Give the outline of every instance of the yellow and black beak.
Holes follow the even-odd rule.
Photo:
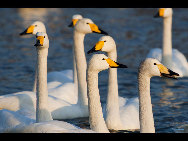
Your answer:
[[[178,73],[174,72],[171,70],[165,67],[164,65],[160,64],[154,64],[157,65],[158,68],[160,72],[161,76],[171,78],[178,79],[176,78],[180,75]]]
[[[34,46],[43,46],[44,40],[44,36],[37,36],[36,43]]]
[[[95,52],[100,51],[101,51],[101,50],[104,45],[104,41],[101,41],[97,42],[95,46],[90,50],[86,53],[88,54]]]
[[[22,36],[23,35],[32,34],[35,26],[34,25],[30,25],[32,26],[29,26],[26,30],[19,34]]]
[[[106,60],[109,65],[110,68],[129,68],[125,65],[121,64],[114,61],[109,58],[105,59],[104,57],[103,60]]]
[[[79,19],[72,19],[72,22],[67,26],[70,27],[74,27]]]
[[[155,16],[154,14],[154,18],[156,18],[164,16],[164,12],[165,10],[166,9],[163,8],[159,9],[159,10]]]
[[[88,23],[93,33],[104,34],[104,35],[108,35],[108,33],[99,28],[96,24],[92,23]]]

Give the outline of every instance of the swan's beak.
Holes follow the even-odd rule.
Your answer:
[[[79,19],[72,19],[72,22],[67,26],[70,27],[74,27],[76,24],[78,20]]]
[[[90,50],[86,53],[88,54],[95,52],[100,51],[101,51],[101,50],[104,45],[104,41],[101,41],[97,42],[95,46]]]
[[[36,44],[33,46],[43,46],[44,40],[44,36],[37,36]]]
[[[103,60],[106,60],[109,65],[110,68],[129,68],[125,65],[121,64],[114,61],[109,58],[105,59],[104,57]]]
[[[90,27],[92,32],[95,33],[101,34],[108,35],[108,33],[99,28],[96,24],[90,23],[89,24]]]
[[[165,77],[172,78],[176,79],[179,75],[178,73],[174,72],[171,70],[167,68],[163,65],[161,64],[157,64],[159,70],[161,74],[161,76]]]
[[[159,10],[155,16],[154,14],[154,18],[163,17],[164,16],[164,12],[165,10],[166,9],[163,8],[159,9]]]
[[[32,34],[35,26],[34,25],[30,25],[32,26],[29,26],[26,30],[19,34],[22,35],[20,36],[28,34]]]

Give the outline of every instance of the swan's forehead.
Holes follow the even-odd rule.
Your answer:
[[[35,21],[35,22],[31,24],[33,25],[45,25],[43,23],[39,21]]]
[[[113,38],[109,36],[103,36],[98,40],[101,41],[113,41]]]
[[[87,23],[93,23],[93,21],[92,20],[87,18],[85,18],[81,19],[82,22]]]
[[[97,61],[101,60],[108,59],[108,57],[106,55],[102,54],[94,54],[92,58],[93,60]]]
[[[161,64],[157,59],[153,58],[148,58],[144,61],[148,64],[152,64],[156,63],[157,64]]]
[[[83,17],[81,15],[77,14],[75,15],[73,15],[72,19],[82,19]]]

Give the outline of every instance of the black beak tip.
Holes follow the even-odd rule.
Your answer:
[[[159,13],[156,14],[152,17],[156,18],[159,18],[159,16],[160,18]]]
[[[87,54],[93,53],[94,52],[98,52],[94,49],[96,48],[94,46],[92,49],[87,52]]]
[[[121,64],[120,66],[119,64],[119,68],[129,68],[125,65]]]
[[[72,22],[67,26],[69,27],[73,27],[73,22]]]

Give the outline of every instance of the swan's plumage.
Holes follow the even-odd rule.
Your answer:
[[[140,128],[139,125],[139,104],[138,97],[134,98],[130,98],[130,99],[123,97],[118,96],[118,89],[117,87],[116,91],[113,91],[115,93],[112,93],[113,97],[110,97],[109,101],[110,102],[103,105],[103,113],[105,120],[109,120],[106,123],[108,127],[116,130],[138,129]],[[115,59],[113,60],[116,61],[117,59],[116,45],[114,39],[110,36],[102,36],[96,44],[88,53],[99,51],[107,52],[109,58]],[[112,89],[114,90],[115,84],[116,85],[118,85],[117,81],[113,80],[118,78],[117,77],[113,78],[110,78],[114,81],[113,82],[109,81],[108,86],[108,87],[112,86],[113,87]],[[111,102],[116,98],[119,99],[114,103]],[[110,72],[114,74],[111,76],[117,75],[117,72],[112,72]],[[109,107],[113,107],[113,108],[109,108],[109,110],[107,110],[107,104],[109,104]],[[112,94],[108,92],[108,95]],[[110,83],[114,83],[113,84],[110,85]],[[117,108],[114,108],[116,105],[117,107]],[[110,119],[107,119],[107,115],[108,117]],[[119,114],[120,115],[115,115],[115,114]],[[111,77],[110,73],[109,76],[110,77]],[[119,107],[119,109],[117,109],[118,107]],[[111,90],[110,88],[109,91]],[[115,95],[116,97],[113,96]],[[111,113],[113,114],[108,114]],[[112,70],[113,71],[113,67]]]
[[[32,118],[19,114],[20,108],[17,112],[6,110],[8,109],[1,109],[0,111],[0,115],[2,120],[0,122],[0,132],[11,132],[16,133],[14,132],[23,133],[57,133],[70,132],[68,133],[75,132],[91,132],[93,131],[89,130],[82,129],[66,122],[52,120],[51,112],[49,109],[48,101],[47,80],[47,58],[48,54],[49,42],[47,34],[43,32],[38,32],[36,36],[37,39],[35,44],[37,51],[37,92],[33,94],[36,97],[34,101],[38,104],[34,104],[33,106],[36,106],[36,112],[33,113],[33,118]],[[27,95],[18,94],[22,100],[26,100],[29,98],[23,99],[22,98]],[[54,104],[52,100],[51,106],[55,106],[58,104]],[[57,102],[57,98],[53,98],[54,102]],[[18,108],[25,106],[20,104],[21,105],[16,105],[20,107]],[[26,104],[27,107],[30,108],[29,105]],[[17,104],[19,104],[19,100],[18,99]],[[31,109],[30,111],[26,111],[28,112],[32,112]],[[73,112],[75,111],[70,111]]]
[[[147,58],[155,58],[157,59],[166,65],[170,67],[169,68],[179,73],[180,77],[183,77],[188,76],[188,63],[186,58],[179,50],[175,49],[172,48],[172,33],[171,29],[172,23],[172,17],[173,13],[172,8],[160,8],[158,13],[154,16],[157,17],[162,17],[164,22],[163,29],[163,49],[159,48],[157,48],[151,49],[147,55]],[[165,60],[171,57],[170,61]]]

